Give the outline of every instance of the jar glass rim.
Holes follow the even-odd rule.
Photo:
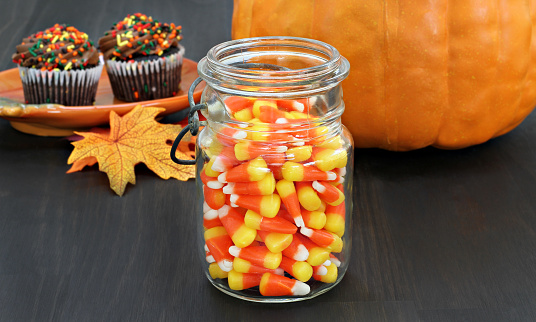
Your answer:
[[[349,73],[349,63],[338,51],[335,47],[321,41],[305,38],[281,36],[272,36],[238,39],[222,43],[211,48],[205,57],[198,63],[198,73],[209,85],[228,90],[235,93],[240,90],[240,86],[256,86],[266,88],[269,93],[271,89],[278,88],[275,92],[280,92],[281,88],[290,92],[313,92],[323,90],[338,85]],[[239,65],[269,56],[281,58],[294,55],[297,59],[309,60],[309,65],[305,64],[302,68],[296,68],[281,70],[276,70],[268,68],[250,68]],[[278,66],[276,63],[271,66]]]

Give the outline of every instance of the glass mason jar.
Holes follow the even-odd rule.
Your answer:
[[[289,37],[263,37],[229,41],[213,47],[198,65],[198,73],[207,84],[201,97],[202,113],[206,119],[205,127],[198,134],[196,149],[199,254],[202,260],[204,272],[212,284],[225,293],[242,299],[259,302],[290,302],[312,298],[329,290],[341,281],[348,267],[351,250],[353,147],[352,137],[341,123],[341,116],[344,110],[341,82],[349,73],[349,62],[333,47],[317,40]]]

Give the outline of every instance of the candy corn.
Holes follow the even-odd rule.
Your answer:
[[[259,181],[265,177],[270,171],[266,163],[262,157],[258,157],[254,159],[237,166],[225,172],[218,176],[218,181],[223,183],[232,182],[244,182]]]
[[[233,290],[241,290],[257,286],[260,284],[262,276],[261,274],[249,273],[242,273],[231,270],[228,274],[228,283],[229,287]]]
[[[290,296],[295,295],[295,296],[308,294],[310,291],[310,286],[300,281],[291,279],[286,277],[273,274],[269,273],[263,273],[259,287],[260,293],[264,296]]]
[[[307,282],[311,278],[313,273],[313,269],[311,265],[304,261],[297,261],[293,259],[283,256],[280,266],[288,273],[300,281]]]
[[[337,176],[334,172],[328,171],[322,171],[317,168],[313,166],[306,166],[300,163],[288,161],[283,164],[282,169],[282,174],[284,178],[289,181],[304,181],[327,180],[334,180]]]
[[[252,263],[252,264],[261,266],[266,268],[273,269],[278,268],[281,261],[282,255],[281,253],[274,253],[270,252],[266,246],[249,246],[244,248],[240,248],[235,246],[229,246],[229,252],[232,256],[241,258],[246,260]]]
[[[224,227],[220,226],[206,230],[204,234],[205,242],[211,254],[214,258],[219,266],[223,271],[228,272],[232,269],[232,265],[233,257],[229,252],[229,247],[233,246],[233,243],[230,237],[227,233]]]
[[[274,194],[262,196],[250,195],[241,195],[231,194],[230,197],[230,201],[232,205],[236,205],[253,211],[265,217],[272,218],[276,216],[280,208],[281,200],[278,194]]]
[[[225,229],[231,238],[235,245],[242,248],[250,245],[255,239],[257,232],[255,229],[250,228],[245,225],[244,220],[244,216],[239,213],[238,211],[227,205],[225,205],[218,210],[219,217]]]

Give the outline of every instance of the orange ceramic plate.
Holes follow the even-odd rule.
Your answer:
[[[130,103],[118,100],[114,98],[108,77],[104,68],[98,86],[95,105],[87,106],[66,106],[54,104],[25,105],[22,85],[17,68],[7,70],[0,73],[0,117],[9,120],[12,126],[16,129],[26,133],[45,136],[67,136],[72,134],[74,130],[82,130],[104,124],[108,124],[110,111],[114,111],[120,115],[125,114],[137,105],[162,107],[166,109],[161,115],[162,116],[176,112],[189,106],[187,95],[190,86],[197,77],[197,63],[184,57],[183,62],[180,89],[176,96],[168,98]],[[194,91],[194,100],[199,100],[203,88],[202,84]]]

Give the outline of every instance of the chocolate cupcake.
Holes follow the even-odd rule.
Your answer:
[[[78,31],[75,27],[63,24],[55,24],[54,26],[23,39],[22,43],[16,47],[16,53],[12,56],[13,62],[19,65],[19,72],[22,82],[24,95],[26,103],[35,104],[54,103],[69,106],[81,106],[94,104],[95,98],[103,64],[100,60],[98,51],[85,33]]]
[[[181,27],[173,24],[162,23],[154,20],[150,17],[139,13],[128,16],[116,24],[98,41],[99,49],[102,53],[114,95],[119,100],[131,102],[164,98],[176,95],[179,89],[184,48],[178,43],[181,39]]]

